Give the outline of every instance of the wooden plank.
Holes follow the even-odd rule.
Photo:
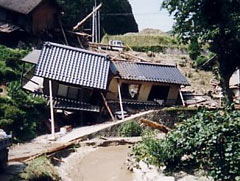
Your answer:
[[[79,30],[80,26],[86,21],[97,11],[101,8],[102,4],[101,2],[93,11],[89,14],[81,21],[75,26],[73,27],[73,31],[75,31]]]
[[[143,119],[140,119],[140,122],[152,128],[157,129],[167,134],[170,130],[171,129],[165,126],[165,125],[154,122],[146,119],[141,118]]]
[[[69,33],[74,34],[80,36],[92,37],[92,35],[86,34],[88,33],[80,32],[66,31]]]
[[[115,121],[115,119],[111,110],[107,102],[105,97],[104,96],[102,92],[101,91],[101,95],[104,101],[104,103],[113,121]]]

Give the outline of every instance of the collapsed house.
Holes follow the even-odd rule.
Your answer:
[[[130,108],[137,110],[140,108],[146,109],[159,108],[165,106],[169,106],[176,105],[181,92],[180,87],[190,85],[186,79],[174,65],[163,65],[139,62],[111,61],[108,55],[54,43],[46,42],[41,50],[34,50],[21,60],[33,65],[22,77],[22,85],[24,89],[34,93],[34,95],[46,98],[51,108],[51,121],[56,113],[61,113],[65,111],[72,112],[76,112],[81,111],[99,113],[108,111],[113,120],[114,113],[126,111],[131,113]],[[102,109],[105,105],[106,109]]]
[[[185,77],[179,71],[176,66],[172,65],[166,65],[138,62],[115,61],[110,65],[111,73],[111,79],[106,97],[109,103],[113,104],[118,102],[119,96],[121,94],[123,105],[126,109],[135,105],[140,108],[159,108],[159,107],[176,105],[179,94],[180,88],[182,86],[188,86],[189,84]]]

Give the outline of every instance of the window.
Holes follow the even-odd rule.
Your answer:
[[[136,84],[129,84],[123,83],[121,87],[121,89],[122,97],[126,99],[137,99],[139,91],[140,85]]]
[[[66,97],[68,92],[68,86],[67,86],[60,84],[59,85],[57,95],[59,96]]]
[[[77,99],[78,95],[78,88],[74,87],[69,87],[68,92],[68,97],[72,99]]]

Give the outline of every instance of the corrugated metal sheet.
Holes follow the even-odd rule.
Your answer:
[[[41,50],[34,50],[32,51],[27,55],[23,58],[22,57],[22,61],[33,64],[37,64],[38,61],[40,56]]]
[[[49,42],[46,42],[41,52],[40,57],[38,63],[36,67],[35,74],[37,76],[68,83],[78,85],[94,88],[102,89],[106,89],[109,71],[110,62],[107,55],[100,54],[82,49],[72,47],[58,44]]]
[[[119,74],[119,75],[122,79],[131,80],[145,81],[154,82],[169,83],[174,84],[185,85],[189,85],[188,81],[186,79],[177,68],[176,66],[168,65],[162,65],[158,64],[133,62],[118,61],[114,61],[111,65],[111,69],[114,74]]]

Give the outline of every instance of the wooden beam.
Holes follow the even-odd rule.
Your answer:
[[[111,110],[107,102],[105,97],[104,96],[102,92],[101,91],[101,95],[104,101],[104,103],[113,121],[115,121],[115,119]]]
[[[101,8],[102,4],[101,2],[93,11],[89,14],[81,21],[75,26],[73,27],[73,31],[75,31],[79,30],[80,26],[86,21],[97,11]]]
[[[143,118],[139,120],[141,121],[140,122],[152,128],[157,129],[167,134],[170,130],[171,129],[162,124],[151,121]]]
[[[55,131],[54,118],[53,103],[52,87],[52,82],[53,81],[49,80],[49,88],[50,102],[50,106],[51,120],[51,133],[53,137],[54,140],[55,137]]]
[[[80,32],[66,31],[69,33],[74,34],[80,36],[92,37],[92,35],[86,34],[88,33]]]
[[[121,112],[122,121],[124,119],[124,115],[122,101],[121,93],[120,84],[118,80],[118,90],[119,100]]]

